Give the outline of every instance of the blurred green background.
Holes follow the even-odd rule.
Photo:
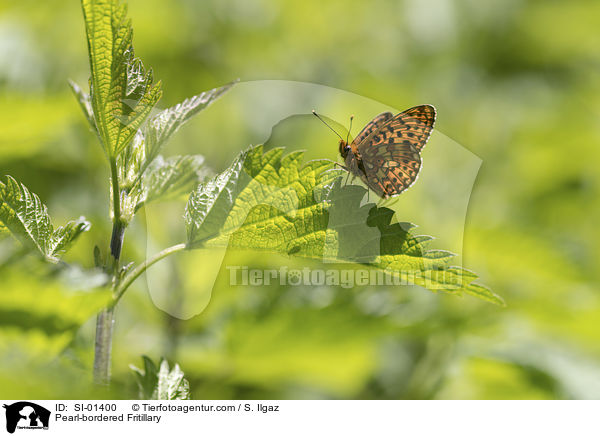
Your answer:
[[[171,317],[154,305],[143,281],[129,291],[118,308],[113,354],[113,386],[109,392],[90,387],[94,321],[90,319],[78,330],[39,320],[23,309],[20,317],[10,316],[13,301],[26,302],[42,312],[52,304],[36,295],[69,295],[70,291],[57,289],[28,262],[8,262],[11,246],[2,242],[0,260],[0,396],[4,398],[133,398],[138,394],[129,364],[141,365],[141,354],[178,362],[189,379],[194,399],[276,398],[511,399],[600,399],[600,232],[596,229],[600,218],[600,79],[600,3],[596,1],[484,0],[329,1],[279,2],[275,0],[129,0],[136,53],[165,85],[161,108],[239,77],[243,81],[272,79],[311,82],[361,95],[400,110],[421,103],[435,104],[439,115],[436,129],[483,160],[469,203],[461,261],[508,302],[504,309],[475,299],[433,294],[420,288],[230,287],[225,266],[204,264],[220,270],[205,312],[186,321]],[[57,224],[84,214],[94,226],[64,259],[91,267],[93,245],[107,246],[110,233],[108,213],[108,166],[68,87],[67,77],[85,86],[90,70],[79,1],[0,0],[0,175],[12,175],[42,197]],[[201,153],[213,169],[223,170],[239,151],[259,139],[252,111],[216,118],[211,108],[179,132],[164,154]],[[312,155],[336,159],[336,139],[320,125],[313,125],[305,138],[300,131],[290,144],[302,144]],[[186,306],[188,281],[204,277],[184,260],[173,261],[169,305]],[[225,263],[260,268],[317,266],[305,260],[228,252]],[[146,256],[147,224],[142,214],[128,230],[123,258],[138,261]],[[172,216],[167,223],[178,223],[185,199],[160,208]],[[343,115],[358,112],[359,108],[338,108]],[[77,312],[80,301],[63,309]],[[435,136],[426,152],[435,153]],[[153,240],[167,239],[159,230]]]

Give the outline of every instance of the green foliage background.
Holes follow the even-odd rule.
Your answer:
[[[22,327],[3,333],[0,360],[0,398],[134,397],[138,392],[129,364],[141,365],[141,354],[176,361],[187,376],[193,398],[464,398],[475,399],[600,398],[599,206],[600,106],[598,3],[591,0],[564,2],[541,1],[447,0],[283,2],[272,0],[129,0],[136,53],[165,85],[160,107],[169,107],[189,96],[235,80],[282,79],[316,83],[347,90],[398,108],[432,102],[440,114],[435,128],[469,149],[484,160],[471,199],[464,239],[463,264],[481,274],[481,280],[505,298],[506,309],[474,299],[431,294],[420,289],[356,289],[280,287],[254,288],[228,287],[228,270],[220,271],[207,308],[201,315],[185,321],[170,317],[154,306],[142,281],[126,294],[118,310],[113,355],[113,391],[93,391],[89,386],[94,320],[74,332],[50,319],[21,320]],[[0,1],[0,175],[10,174],[40,196],[57,224],[82,214],[94,225],[64,258],[91,268],[93,246],[106,247],[110,233],[107,170],[103,154],[70,92],[67,77],[85,85],[89,71],[80,2]],[[245,114],[234,114],[223,123],[189,123],[165,150],[165,154],[203,154],[214,169],[222,171],[248,142],[254,128]],[[43,307],[66,290],[30,275],[21,281],[16,268],[0,266],[0,326],[16,324],[11,316],[29,305]],[[259,268],[315,265],[304,260],[241,252],[227,254],[226,263]],[[146,255],[146,224],[140,216],[128,230],[123,258],[141,260]],[[96,306],[77,293],[60,309],[74,320],[90,316]],[[202,276],[187,277],[185,262],[181,264],[181,289]],[[335,158],[335,141],[329,150],[308,143],[324,157]],[[175,221],[182,216],[184,200],[170,204]],[[44,360],[45,355],[69,345],[58,359]],[[174,291],[169,303],[186,304]],[[22,350],[17,344],[35,344]]]

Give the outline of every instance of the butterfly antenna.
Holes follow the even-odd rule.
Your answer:
[[[350,118],[350,125],[347,135],[346,144],[348,144],[350,132],[351,132],[353,117],[354,119],[354,115],[351,115]]]
[[[317,114],[315,110],[312,110],[313,115],[314,115],[324,124],[331,130],[342,140],[344,139],[328,124]]]

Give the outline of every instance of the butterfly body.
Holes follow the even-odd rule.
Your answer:
[[[346,164],[346,169],[353,175],[358,177],[371,189],[382,198],[387,198],[398,195],[410,187],[416,181],[422,165],[421,153],[433,129],[436,113],[434,107],[430,105],[421,105],[409,109],[394,116],[389,112],[382,113],[369,122],[350,144],[340,138],[339,151]]]

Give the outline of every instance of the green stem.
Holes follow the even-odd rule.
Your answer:
[[[94,358],[94,381],[99,384],[108,385],[110,381],[111,356],[114,320],[114,304],[111,304],[100,312],[97,317],[96,326],[95,351]],[[115,158],[110,159],[113,208],[113,228],[111,237],[110,248],[112,259],[112,269],[113,281],[112,285],[113,294],[119,285],[119,261],[122,249],[124,235],[126,224],[121,221],[120,200],[120,191],[119,187],[117,167]]]
[[[118,180],[118,173],[116,161],[115,157],[110,158],[111,179],[113,198],[113,222],[115,223],[119,221],[121,216],[120,207],[120,192]]]
[[[129,273],[119,285],[116,289],[115,296],[112,304],[113,308],[130,285],[153,264],[172,254],[185,250],[188,246],[186,244],[182,243],[164,249],[142,263]]]
[[[114,307],[106,307],[97,315],[96,328],[94,365],[94,382],[98,384],[107,386],[110,381],[110,372],[111,356],[112,340],[114,321]]]

